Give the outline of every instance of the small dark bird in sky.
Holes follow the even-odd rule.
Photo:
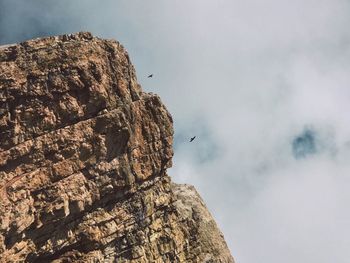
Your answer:
[[[195,136],[191,138],[190,137],[190,142],[191,142],[197,137]]]
[[[147,78],[152,78],[153,76],[153,74],[151,74],[147,76],[149,77]]]

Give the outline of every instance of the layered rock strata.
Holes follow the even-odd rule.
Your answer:
[[[20,44],[0,47],[0,259],[4,262],[233,262],[223,237],[199,196],[192,187],[172,184],[166,172],[171,165],[173,132],[172,118],[157,95],[142,92],[126,50],[116,41],[98,39],[87,32],[26,41]]]

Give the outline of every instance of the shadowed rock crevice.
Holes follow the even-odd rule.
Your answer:
[[[114,40],[105,40],[94,37],[88,32],[31,40],[17,45],[5,46],[0,49],[0,255],[0,262],[206,262],[234,262],[221,234],[203,202],[192,187],[173,185],[165,169],[170,168],[173,154],[173,122],[171,116],[157,95],[144,93],[137,81],[134,68],[124,47]]]

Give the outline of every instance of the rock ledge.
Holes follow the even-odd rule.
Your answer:
[[[190,186],[172,184],[166,172],[171,165],[173,133],[172,118],[157,95],[142,92],[127,52],[117,41],[95,38],[88,32],[31,40],[19,44],[0,47],[0,258],[0,262],[234,262],[223,238],[214,221],[194,188]]]

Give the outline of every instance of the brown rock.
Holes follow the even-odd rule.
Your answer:
[[[125,49],[117,41],[96,39],[89,32],[32,40],[16,45],[0,47],[0,254],[2,262],[233,262],[224,240],[203,202],[193,188],[171,184],[165,170],[171,166],[173,130],[171,117],[157,95],[144,93],[137,82],[135,72]]]

